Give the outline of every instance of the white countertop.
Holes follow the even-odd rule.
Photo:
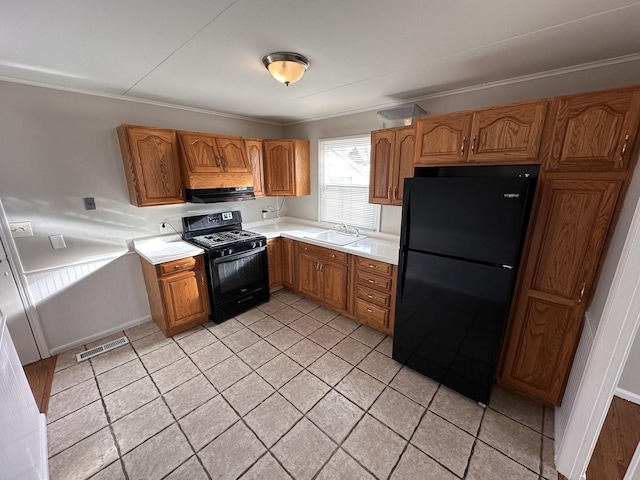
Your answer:
[[[179,234],[172,234],[170,235],[164,235],[160,236],[134,240],[134,250],[141,256],[150,263],[154,265],[170,261],[178,260],[187,257],[199,255],[204,253],[203,249],[188,242],[182,240]]]
[[[269,238],[284,237],[332,249],[339,251],[364,257],[397,265],[398,261],[399,247],[399,238],[395,239],[393,235],[385,235],[391,239],[377,238],[373,236],[369,236],[356,242],[342,246],[316,240],[312,238],[308,238],[307,235],[312,235],[329,229],[305,224],[289,220],[281,221],[278,225],[274,225],[271,219],[268,224],[261,225],[256,223],[248,225],[242,225],[245,229],[262,234]]]

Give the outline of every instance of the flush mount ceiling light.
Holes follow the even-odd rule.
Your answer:
[[[307,58],[300,54],[291,52],[274,52],[263,57],[262,62],[274,78],[287,86],[291,83],[294,83],[301,79],[310,64]]]

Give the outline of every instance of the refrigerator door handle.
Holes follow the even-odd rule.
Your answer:
[[[510,265],[504,265],[503,263],[502,268],[512,270],[514,269],[514,266]]]
[[[404,290],[406,275],[406,270],[405,268],[407,252],[406,250],[401,250],[399,257],[398,270],[400,277],[398,282],[397,295],[397,301],[402,303],[403,298]]]

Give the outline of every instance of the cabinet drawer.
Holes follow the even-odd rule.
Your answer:
[[[356,289],[356,297],[366,302],[370,302],[383,307],[389,308],[391,305],[391,295],[387,293],[383,293],[357,284]]]
[[[299,246],[299,252],[302,252],[310,254],[322,259],[325,259],[340,263],[346,263],[348,258],[348,254],[343,252],[305,243],[301,242]]]
[[[389,326],[389,310],[364,301],[360,299],[356,299],[355,308],[355,314],[358,319],[362,319],[367,323],[371,323],[386,328]]]
[[[389,277],[385,277],[371,273],[367,272],[368,271],[357,270],[356,275],[356,279],[358,284],[373,288],[390,292],[392,285],[392,279]]]
[[[165,262],[156,266],[157,270],[159,276],[163,276],[178,272],[192,269],[203,266],[202,255],[197,257],[189,257],[169,262]]]
[[[392,265],[388,263],[357,256],[357,268],[364,271],[368,271],[377,273],[385,275],[391,275]]]

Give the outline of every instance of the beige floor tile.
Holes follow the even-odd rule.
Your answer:
[[[330,457],[337,447],[331,440],[308,420],[303,418],[271,449],[272,453],[292,475],[297,480],[310,480]]]
[[[292,379],[279,390],[281,394],[303,413],[305,413],[315,405],[331,388],[312,374],[305,370]]]
[[[256,369],[278,355],[281,352],[265,340],[260,340],[260,341],[252,345],[238,354],[239,357],[248,365],[253,369]]]
[[[428,411],[423,418],[411,441],[411,443],[457,475],[461,477],[463,476],[468,463],[475,438],[447,421]]]
[[[399,371],[390,384],[391,387],[397,390],[423,406],[428,406],[432,399],[438,388],[438,383],[427,377],[405,366]]]
[[[348,374],[336,385],[335,389],[351,401],[355,403],[362,408],[366,410],[371,406],[385,387],[383,383],[356,368]]]
[[[315,319],[324,324],[328,323],[339,315],[338,313],[330,309],[326,308],[322,306],[320,306],[308,312],[309,316]]]
[[[262,366],[256,372],[261,376],[275,388],[278,389],[299,373],[303,368],[284,354],[279,355]]]
[[[228,404],[220,394],[209,401],[178,421],[182,429],[196,451],[197,452],[237,421],[239,417]],[[203,428],[204,424],[208,428]]]
[[[331,327],[347,335],[348,335],[357,329],[360,325],[359,323],[342,315],[339,315],[332,319],[328,324]]]
[[[186,331],[182,332],[179,333],[172,336],[173,340],[177,342],[177,341],[185,338],[204,329],[205,328],[202,323]]]
[[[267,314],[258,308],[254,308],[240,314],[235,317],[239,322],[246,326],[250,325],[256,322],[261,319],[266,317]]]
[[[332,348],[331,347],[331,352],[355,366],[364,359],[372,350],[371,348],[357,341],[350,337],[346,337]]]
[[[325,395],[307,414],[308,418],[325,433],[337,443],[342,442],[364,414],[363,410],[340,394],[333,390]]]
[[[234,355],[233,352],[222,343],[218,341],[190,355],[191,359],[200,370],[205,371],[217,365],[221,362]]]
[[[199,330],[188,336],[177,339],[175,340],[181,348],[189,355],[217,341],[217,339],[208,329],[200,328]]]
[[[128,338],[131,343],[139,339],[152,334],[161,331],[153,321],[149,321],[142,324],[135,326],[124,331],[124,333]]]
[[[323,324],[317,320],[309,316],[305,315],[297,319],[289,324],[288,326],[302,335],[306,336],[319,329]]]
[[[173,389],[192,378],[200,374],[199,370],[190,358],[186,357],[163,368],[152,373],[151,377],[161,393],[165,393]]]
[[[392,355],[393,347],[393,338],[388,336],[376,347],[376,351],[378,351],[383,354],[389,357],[393,356]]]
[[[101,374],[96,377],[99,388],[102,395],[105,396],[147,375],[147,373],[139,359],[136,359],[132,361]]]
[[[409,399],[391,388],[387,387],[378,398],[369,410],[369,413],[400,435],[408,440],[411,436],[419,423],[425,408]]]
[[[488,409],[484,416],[478,437],[482,441],[510,457],[535,472],[540,473],[540,456],[542,436],[541,434],[504,415]]]
[[[205,403],[217,395],[217,391],[202,373],[177,387],[169,392],[164,394],[164,398],[175,418],[179,419]]]
[[[256,437],[242,422],[238,422],[208,445],[198,454],[210,476],[219,480],[233,480],[250,467],[266,450]]]
[[[250,468],[239,480],[293,480],[286,472],[277,462],[271,454],[267,453]]]
[[[543,406],[540,404],[518,394],[507,390],[496,385],[492,391],[489,407],[539,432],[542,432],[543,424]]]
[[[538,480],[538,475],[482,442],[478,441],[475,446],[473,454],[469,463],[469,468],[465,480],[509,479],[528,480]]]
[[[319,304],[311,300],[303,298],[289,305],[306,314],[312,311],[319,307]]]
[[[76,443],[109,425],[101,401],[96,401],[54,422],[50,423],[47,428],[48,456],[52,457]]]
[[[478,432],[484,411],[484,408],[474,401],[444,386],[440,386],[429,408],[429,410],[446,419],[460,428],[473,435],[476,436]]]
[[[175,423],[156,435],[123,457],[123,461],[130,479],[157,479],[162,478],[180,465],[191,456],[193,452],[187,440]]]
[[[407,442],[391,430],[370,415],[366,414],[342,445],[346,451],[379,478],[387,478],[392,469],[398,460]]]
[[[264,338],[284,327],[284,325],[280,322],[271,317],[265,317],[250,325],[249,328],[256,334],[263,338]]]
[[[288,305],[292,305],[296,303],[301,300],[303,300],[301,296],[291,291],[283,289],[279,291],[277,296],[274,295],[278,300]]]
[[[555,466],[554,457],[554,440],[543,436],[542,461],[542,475],[545,480],[556,480],[558,476]]]
[[[362,370],[387,385],[402,367],[402,365],[394,360],[376,351],[373,351],[358,364],[358,368]]]
[[[334,386],[352,370],[353,366],[330,352],[328,352],[309,366],[308,370],[329,385]]]
[[[247,328],[242,329],[226,337],[221,340],[224,344],[234,352],[237,353],[261,340],[259,336]]]
[[[389,480],[458,480],[456,476],[447,470],[441,465],[411,445],[408,445],[392,475]]]
[[[179,360],[185,358],[185,354],[182,350],[176,343],[173,342],[140,357],[140,358],[148,372],[151,373],[158,370]]]
[[[63,370],[56,371],[53,378],[51,392],[52,395],[79,384],[93,377],[94,376],[93,371],[89,362],[85,361],[71,366]]]
[[[234,318],[232,318],[217,324],[213,323],[206,328],[218,338],[218,339],[222,339],[244,328],[242,324]]]
[[[83,352],[87,350],[83,345],[78,347],[74,348],[58,354],[57,357],[54,372],[58,372],[65,369],[73,366],[78,365],[77,359],[76,355]]]
[[[276,298],[272,297],[268,302],[261,304],[258,308],[265,313],[277,318],[274,314],[275,313],[287,307],[287,305]]]
[[[272,387],[256,373],[253,372],[223,392],[223,395],[229,404],[242,416],[248,413],[270,396],[275,391]]]
[[[162,399],[158,398],[111,424],[117,441],[119,445],[121,453],[127,453],[174,422],[172,415]]]
[[[330,349],[340,342],[346,335],[326,325],[324,325],[310,334],[309,333],[308,339],[309,339],[326,349]]]
[[[353,338],[367,345],[372,348],[376,348],[386,336],[386,335],[365,325],[361,325],[357,330],[354,331],[349,335]]]
[[[329,462],[325,465],[316,478],[316,480],[375,480],[375,478],[361,466],[351,457],[340,448],[331,458]]]
[[[172,338],[167,338],[162,332],[158,331],[158,332],[152,334],[141,338],[130,343],[131,344],[139,356],[142,356],[167,345],[174,343]]]
[[[118,457],[118,453],[110,432],[108,428],[104,428],[65,450],[59,454],[49,459],[49,478],[52,480],[83,480],[98,472],[108,465],[114,462]]]
[[[159,396],[159,392],[149,377],[146,376],[123,388],[104,397],[104,401],[110,421],[113,422],[123,417]]]
[[[267,337],[266,340],[281,351],[285,351],[304,337],[299,333],[287,327],[285,327],[272,334]]]
[[[222,392],[229,387],[250,373],[251,373],[251,369],[236,356],[232,356],[208,370],[204,373],[218,391]]]
[[[543,431],[544,435],[550,438],[555,438],[555,432],[554,417],[555,413],[553,407],[544,406],[544,416]]]
[[[271,448],[303,415],[297,410],[279,393],[275,393],[256,408],[244,417],[246,423],[267,447]]]
[[[95,475],[91,477],[91,480],[127,480],[120,460],[117,460],[101,470]]]
[[[90,359],[89,360],[93,367],[95,374],[100,374],[130,361],[136,358],[136,353],[130,344],[126,344]]]
[[[313,342],[305,338],[284,352],[285,354],[301,365],[305,367],[311,364],[326,352],[326,349]]]
[[[48,410],[46,415],[48,424],[55,421],[99,399],[100,397],[95,378],[92,378],[85,381],[50,397]]]
[[[163,480],[209,480],[209,478],[203,467],[196,456],[192,456]]]

